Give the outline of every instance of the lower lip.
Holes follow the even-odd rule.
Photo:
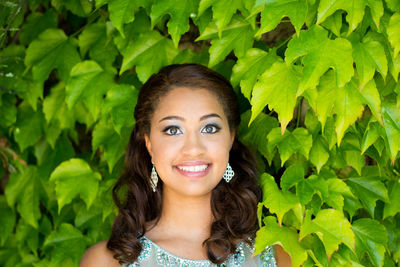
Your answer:
[[[182,170],[177,167],[175,167],[179,173],[183,175],[183,176],[190,177],[202,177],[208,174],[208,173],[210,169],[211,165],[207,165],[209,166],[203,171],[194,172],[186,171]]]

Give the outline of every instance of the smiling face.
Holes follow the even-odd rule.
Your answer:
[[[164,185],[164,193],[172,192],[187,196],[199,196],[210,195],[211,191],[221,180],[226,168],[229,158],[229,152],[233,142],[234,136],[230,131],[228,121],[221,105],[214,94],[204,89],[192,89],[182,87],[173,89],[160,99],[151,119],[150,136],[145,135],[146,146],[158,174]]]

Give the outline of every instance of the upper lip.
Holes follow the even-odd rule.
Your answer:
[[[209,163],[202,161],[186,161],[188,162],[183,162],[175,166],[194,166],[205,165],[209,165]]]

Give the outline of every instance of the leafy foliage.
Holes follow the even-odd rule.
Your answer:
[[[149,0],[99,0],[95,1],[75,0],[7,0],[0,3],[0,161],[0,266],[76,266],[86,247],[109,236],[111,224],[116,214],[110,190],[122,171],[124,154],[131,130],[135,122],[132,116],[140,85],[162,67],[174,63],[194,62],[208,65],[230,79],[238,94],[243,114],[238,137],[256,153],[259,162],[260,181],[265,197],[258,207],[260,229],[257,234],[256,253],[268,245],[279,244],[291,255],[293,266],[397,266],[400,259],[400,20],[400,2],[396,0],[289,0],[285,1]]]

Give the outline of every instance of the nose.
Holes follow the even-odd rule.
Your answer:
[[[196,133],[191,133],[190,135],[188,132],[185,136],[184,145],[183,143],[182,151],[185,156],[191,157],[195,157],[201,155],[205,152],[205,145],[200,134]]]

